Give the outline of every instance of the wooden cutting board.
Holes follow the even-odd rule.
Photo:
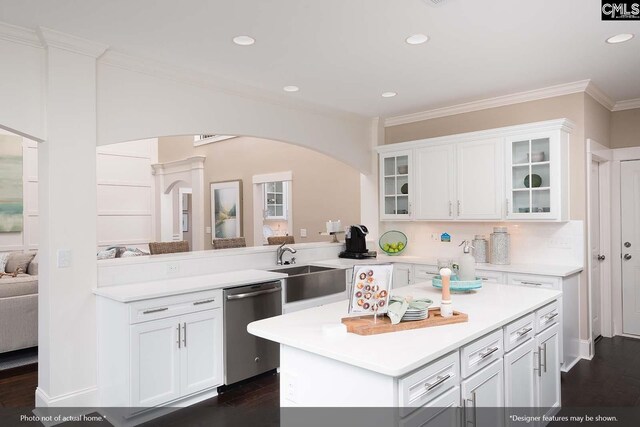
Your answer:
[[[440,313],[440,308],[429,309],[429,317],[423,320],[415,321],[402,321],[394,326],[387,315],[379,315],[376,322],[374,324],[374,316],[370,315],[354,317],[343,318],[342,323],[346,325],[348,332],[360,335],[371,335],[401,331],[452,324],[464,322],[468,322],[468,315],[454,310],[452,317],[446,318],[442,317]]]

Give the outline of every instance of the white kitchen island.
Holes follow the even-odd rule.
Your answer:
[[[508,407],[535,407],[546,408],[543,413],[551,413],[560,406],[560,317],[558,312],[562,295],[561,291],[486,283],[480,291],[453,295],[454,309],[468,314],[469,322],[365,337],[335,330],[341,319],[347,315],[347,301],[340,302],[254,322],[248,325],[249,333],[281,343],[280,386],[281,406],[378,407],[399,407],[400,417],[409,416],[415,408],[425,406]],[[440,300],[440,292],[427,283],[392,290],[395,294],[430,297],[436,306]]]

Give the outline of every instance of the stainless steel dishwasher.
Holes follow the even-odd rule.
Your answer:
[[[282,290],[280,280],[226,289],[224,291],[224,346],[225,384],[231,384],[254,376],[279,367],[279,344],[252,335],[247,332],[247,325],[251,322],[282,314]]]

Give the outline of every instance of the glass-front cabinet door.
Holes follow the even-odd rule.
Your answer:
[[[559,211],[560,205],[557,200],[560,189],[560,180],[559,171],[561,154],[559,136],[552,132],[547,134],[539,134],[508,138],[506,146],[507,172],[506,177],[507,191],[506,210],[508,219],[559,219]]]
[[[413,169],[411,149],[392,153],[386,153],[380,154],[380,185],[381,189],[380,212],[381,219],[385,220],[402,219],[407,219],[411,218],[411,207],[413,196],[412,179]]]

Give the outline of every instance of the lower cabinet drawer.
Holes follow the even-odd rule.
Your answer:
[[[480,278],[484,283],[492,283],[505,284],[505,274],[501,272],[482,270],[476,270],[476,276]]]
[[[461,372],[462,378],[466,378],[495,361],[502,358],[504,352],[503,331],[499,329],[461,348]]]
[[[199,311],[222,307],[222,289],[205,291],[167,297],[156,298],[137,302],[129,304],[129,323],[133,324],[181,315]]]
[[[504,327],[504,351],[508,352],[514,349],[524,343],[535,335],[535,315],[532,313],[510,323]]]
[[[557,277],[548,276],[544,276],[524,274],[515,274],[511,273],[507,275],[507,283],[513,285],[521,285],[534,287],[538,287],[550,289],[561,290],[561,279]]]
[[[419,407],[423,406],[453,386],[459,384],[459,371],[460,361],[459,354],[457,351],[447,355],[416,372],[398,380],[399,396],[400,415],[404,417]]]
[[[559,320],[559,315],[560,315],[558,302],[555,301],[539,309],[535,313],[535,330],[536,334],[558,323],[560,319]]]
[[[437,266],[429,265],[414,265],[414,277],[416,281],[420,281],[430,280],[435,276],[439,274]]]
[[[398,425],[402,427],[442,426],[453,426],[458,425],[459,412],[456,408],[460,407],[460,386],[455,386],[441,395],[435,398],[423,407],[418,409],[407,417],[400,420]]]

